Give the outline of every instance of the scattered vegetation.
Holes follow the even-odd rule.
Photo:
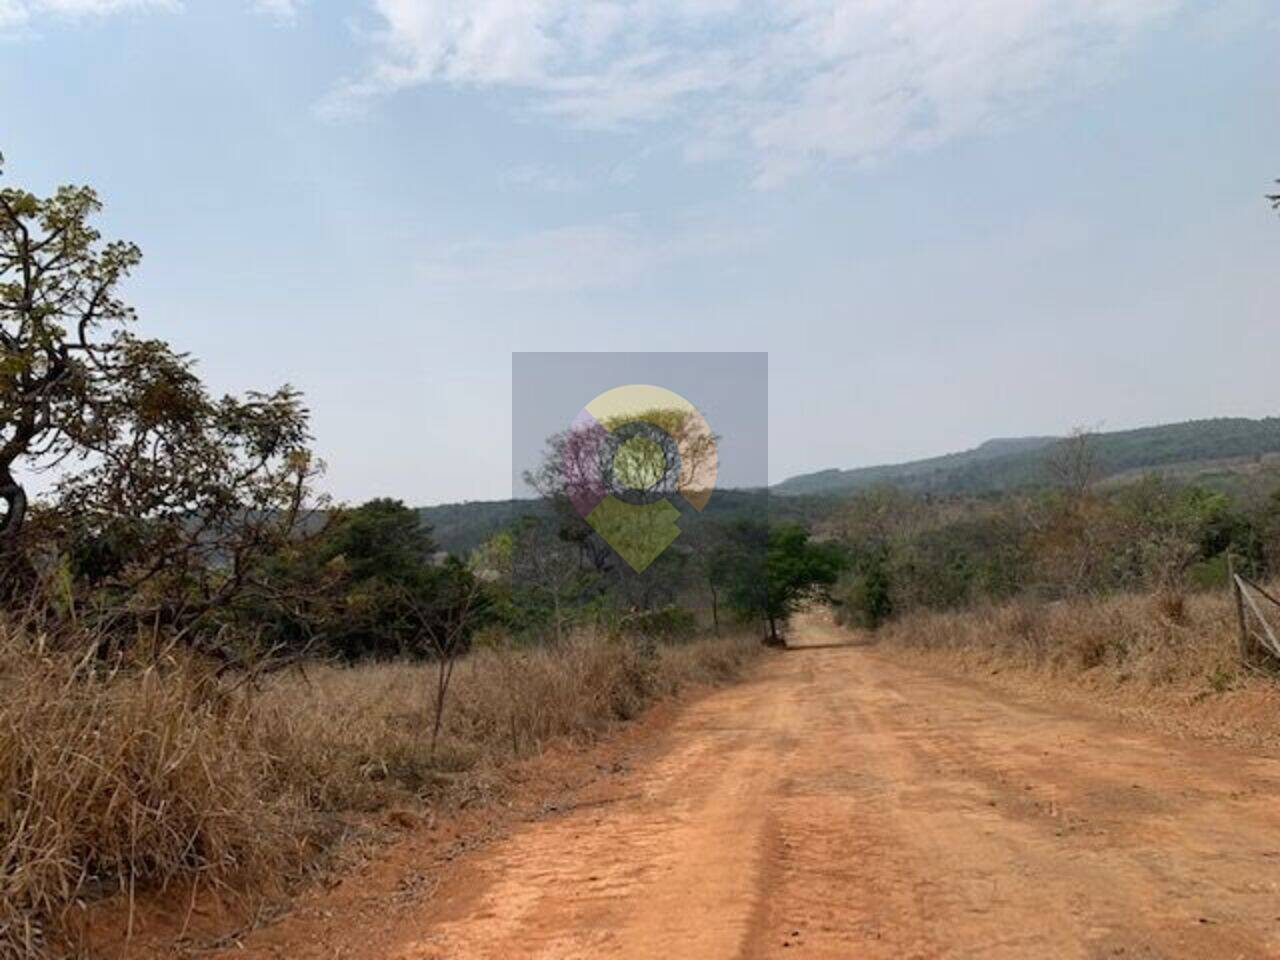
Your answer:
[[[1280,575],[1280,489],[1239,502],[1223,492],[1152,475],[1122,486],[1099,484],[1098,451],[1088,433],[1077,433],[1047,452],[1050,486],[1039,492],[978,498],[921,496],[885,487],[852,497],[829,523],[829,533],[845,543],[853,562],[834,592],[842,622],[874,631],[879,642],[944,658],[961,668],[988,675],[1013,666],[1068,686],[1083,683],[1109,691],[1202,698],[1260,685],[1273,692],[1276,664],[1241,657],[1239,622],[1228,584],[1228,560],[1256,580]],[[1280,737],[1280,726],[1251,723],[1253,735]],[[1224,720],[1220,725],[1234,736],[1241,732]]]
[[[1087,436],[1062,443],[1053,486],[1037,493],[984,497],[927,497],[891,488],[878,488],[852,497],[822,526],[826,533],[845,545],[851,557],[850,569],[833,592],[845,622],[871,627],[919,610],[956,610],[1023,597],[1050,600],[1146,590],[1166,594],[1226,587],[1227,553],[1251,576],[1264,577],[1280,572],[1280,491],[1242,503],[1221,492],[1152,476],[1121,486],[1097,485]]]

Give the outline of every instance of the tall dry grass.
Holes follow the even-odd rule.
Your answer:
[[[583,634],[553,648],[483,650],[458,664],[438,751],[430,754],[429,716],[432,664],[321,665],[271,678],[260,687],[217,678],[209,665],[182,651],[108,665],[26,630],[0,626],[0,956],[36,956],[63,943],[75,903],[117,894],[125,898],[176,883],[210,885],[229,895],[254,896],[273,892],[335,838],[349,814],[404,802],[429,802],[475,771],[534,753],[555,739],[592,737],[685,685],[723,681],[735,675],[759,648],[749,639],[702,639],[672,648]]]
[[[884,647],[908,652],[930,662],[1047,696],[1107,702],[1120,711],[1177,731],[1269,746],[1280,745],[1280,666],[1260,655],[1249,665],[1239,658],[1237,621],[1233,600],[1225,589],[1218,592],[1186,594],[1170,591],[1048,602],[1024,599],[1002,605],[947,612],[916,612],[895,620],[870,636]]]

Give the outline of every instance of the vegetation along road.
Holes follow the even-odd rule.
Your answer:
[[[1172,739],[1009,699],[981,686],[906,666],[869,647],[826,647],[839,634],[811,617],[800,624],[798,642],[816,646],[772,657],[746,682],[692,702],[663,732],[644,762],[608,782],[606,792],[530,823],[453,863],[446,892],[423,898],[396,934],[335,924],[323,941],[286,945],[289,954],[427,960],[462,958],[931,958],[940,957],[1201,958],[1274,957],[1280,949],[1280,845],[1280,761]]]

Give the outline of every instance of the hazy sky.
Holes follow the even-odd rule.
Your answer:
[[[1118,428],[1205,416],[1279,413],[1280,220],[1261,197],[1280,170],[1280,12],[1273,0],[1205,4],[1170,0],[690,0],[441,0],[0,0],[0,147],[7,157],[6,181],[43,192],[64,181],[93,183],[107,199],[106,230],[141,243],[147,258],[128,290],[144,329],[194,353],[217,390],[294,384],[307,392],[332,492],[346,499],[389,493],[417,503],[510,495],[511,351],[769,351],[770,476],[904,459],[967,447],[991,436],[1058,432],[1078,423]]]

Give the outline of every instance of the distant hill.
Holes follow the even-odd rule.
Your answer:
[[[432,528],[434,539],[440,548],[456,555],[464,556],[496,533],[509,526],[519,517],[529,515],[542,517],[549,514],[549,508],[542,500],[473,501],[418,508],[419,518]]]
[[[1042,436],[992,439],[972,450],[906,463],[844,470],[833,469],[791,478],[766,491],[719,490],[709,503],[708,514],[715,517],[758,516],[765,510],[775,520],[813,521],[837,508],[841,497],[873,485],[888,484],[921,493],[965,495],[1030,489],[1048,483],[1045,460],[1060,438]],[[1103,481],[1119,484],[1152,472],[1245,495],[1251,491],[1280,485],[1280,417],[1257,420],[1223,418],[1095,435],[1094,442]],[[431,526],[440,548],[463,556],[522,515],[548,516],[549,506],[538,500],[477,501],[418,508],[423,521]]]
[[[972,450],[907,463],[841,470],[831,469],[791,478],[773,487],[773,493],[785,495],[827,495],[847,493],[883,483],[922,493],[969,494],[1033,488],[1049,481],[1044,462],[1061,438],[1049,437],[993,439]],[[1251,468],[1280,455],[1280,417],[1259,419],[1219,418],[1095,435],[1093,442],[1102,479],[1149,472],[1169,473],[1183,478],[1237,473],[1237,468]]]

